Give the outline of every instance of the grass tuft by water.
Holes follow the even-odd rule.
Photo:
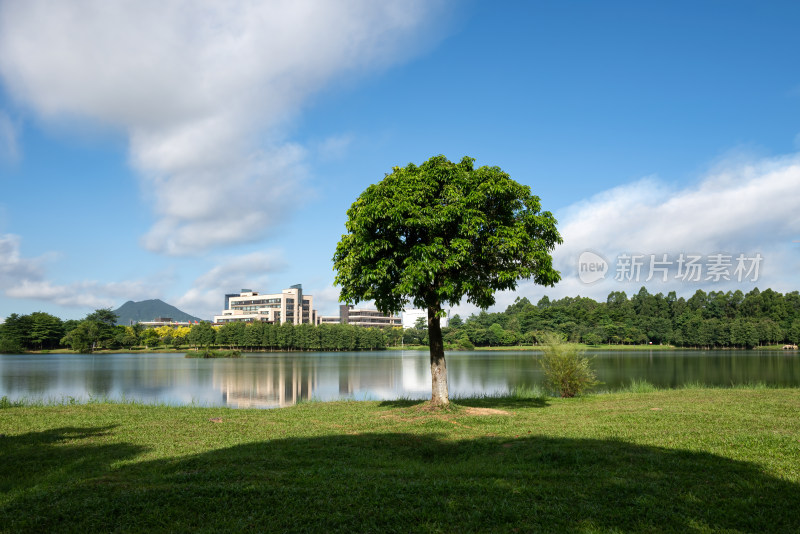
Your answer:
[[[515,386],[511,391],[509,396],[513,399],[517,400],[538,399],[543,399],[549,397],[549,395],[545,389],[540,385],[536,384],[532,386]]]
[[[7,396],[3,396],[0,400],[0,409],[4,409],[20,407],[25,406],[24,402],[19,400],[11,401]]]
[[[641,394],[642,393],[651,393],[659,390],[656,386],[644,379],[632,379],[629,385],[621,389],[620,391],[624,392]]]

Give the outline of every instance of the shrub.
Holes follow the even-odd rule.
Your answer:
[[[474,346],[466,336],[465,337],[459,338],[458,341],[458,346],[459,350],[474,350]]]
[[[193,352],[190,352],[185,355],[185,358],[238,358],[242,357],[241,352],[237,350],[221,351],[217,351],[206,349],[205,350]]]
[[[19,354],[23,352],[21,345],[15,340],[10,339],[2,337],[0,337],[0,354]]]
[[[582,394],[599,383],[590,361],[579,348],[574,345],[569,345],[565,343],[563,338],[554,334],[547,334],[542,337],[542,351],[541,364],[544,370],[546,384],[562,397],[567,398]]]

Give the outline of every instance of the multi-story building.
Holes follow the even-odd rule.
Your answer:
[[[367,327],[398,327],[402,326],[402,320],[400,316],[386,315],[376,309],[362,308],[356,308],[352,306],[344,305],[340,305],[340,311],[339,316],[321,316],[319,319],[319,324],[349,324]]]
[[[239,294],[225,294],[225,308],[221,315],[214,315],[214,324],[221,324],[238,321],[245,322],[253,322],[257,321],[275,323],[310,324],[318,324],[317,313],[313,308],[313,297],[309,295],[303,295],[302,284],[296,284],[278,294],[260,294],[249,289],[242,289]]]

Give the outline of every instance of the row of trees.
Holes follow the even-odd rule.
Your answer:
[[[472,315],[464,322],[456,314],[443,334],[446,342],[457,344],[469,343],[478,346],[492,346],[536,343],[543,333],[551,332],[563,335],[570,341],[591,344],[670,344],[681,347],[749,348],[769,344],[800,343],[800,293],[794,291],[784,295],[769,289],[762,292],[756,288],[745,294],[738,290],[733,292],[705,292],[698,289],[691,298],[677,297],[675,292],[651,294],[643,287],[630,298],[623,292],[611,292],[604,303],[582,297],[569,297],[552,301],[546,295],[535,306],[526,298],[519,298],[503,312]]]
[[[115,326],[117,316],[108,309],[100,309],[87,315],[84,320],[64,320],[44,312],[35,312],[29,315],[11,314],[0,326],[0,352],[11,353],[29,350],[48,350],[66,347],[78,347],[83,351],[93,350],[97,348],[110,348],[125,332],[124,327]]]
[[[193,326],[188,338],[189,343],[194,346],[210,346],[213,333],[213,343],[217,346],[247,350],[314,350],[337,351],[386,349],[388,340],[387,332],[378,328],[366,328],[352,325],[334,324],[312,325],[308,324],[294,325],[290,323],[276,324],[258,322],[250,323],[232,322],[215,329],[206,322]]]
[[[63,320],[42,311],[28,315],[11,314],[0,326],[0,353],[15,353],[34,350],[47,350],[70,348],[79,352],[90,352],[101,349],[128,349],[139,346],[149,347],[168,346],[175,348],[190,346],[195,348],[215,346],[249,350],[366,350],[385,349],[390,339],[399,339],[397,333],[348,325],[304,325],[256,323],[231,323],[216,327],[203,323],[175,328],[166,326],[145,329],[142,325],[124,326],[115,325],[117,316],[108,309],[100,309],[87,315],[83,320]]]

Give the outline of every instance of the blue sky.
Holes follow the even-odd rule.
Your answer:
[[[333,313],[338,302],[330,259],[344,228],[345,212],[359,193],[397,165],[421,162],[440,152],[455,161],[468,154],[480,165],[497,165],[534,191],[557,217],[565,242],[554,254],[564,280],[552,289],[522,281],[516,293],[498,295],[498,310],[520,295],[535,302],[543,295],[604,297],[611,291],[635,292],[644,284],[652,292],[772,288],[784,292],[800,289],[800,12],[797,2],[387,2],[281,2],[20,2],[0,1],[0,317],[40,310],[76,319],[98,307],[117,307],[128,300],[159,298],[206,319],[221,309],[224,293],[247,287],[268,293],[301,282],[322,313]],[[588,284],[579,272],[587,250],[606,263],[605,276]],[[679,261],[694,255],[706,270],[696,279],[680,275]],[[759,269],[737,280],[737,258]],[[643,261],[641,277],[626,268],[628,256]],[[654,259],[670,264],[668,274],[647,271]],[[712,262],[725,263],[725,277],[708,273]]]

